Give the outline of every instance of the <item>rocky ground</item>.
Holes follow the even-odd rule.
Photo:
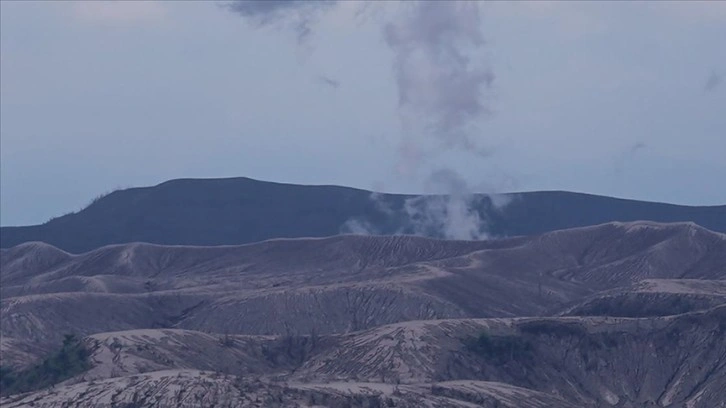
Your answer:
[[[240,246],[212,247],[168,247],[144,244],[114,245],[76,256],[38,242],[1,250],[2,364],[21,371],[57,348],[66,333],[77,333],[90,353],[90,369],[48,389],[3,397],[2,407],[108,406],[125,407],[159,406],[400,407],[726,407],[726,236],[690,224],[610,223],[537,236],[488,241],[442,241],[404,236],[373,237],[344,236],[316,239],[275,240]]]

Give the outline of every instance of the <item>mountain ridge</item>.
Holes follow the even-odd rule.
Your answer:
[[[175,179],[153,186],[118,190],[99,198],[81,211],[56,218],[43,224],[28,226],[0,227],[0,247],[9,248],[24,242],[42,241],[71,253],[84,252],[111,244],[142,242],[164,245],[194,245],[205,246],[236,245],[278,238],[325,237],[353,231],[346,230],[347,222],[356,221],[364,223],[379,235],[414,234],[413,220],[404,208],[406,200],[422,196],[376,193],[365,190],[331,185],[309,186],[261,181],[248,178],[227,178],[222,179]],[[489,234],[494,237],[533,235],[556,230],[600,224],[615,221],[693,222],[713,231],[726,232],[726,206],[686,206],[649,202],[579,193],[550,191],[540,192],[506,193],[511,202],[501,209],[487,194],[473,195],[479,219],[486,220]],[[427,201],[442,196],[424,196]],[[441,238],[435,230],[429,236]]]

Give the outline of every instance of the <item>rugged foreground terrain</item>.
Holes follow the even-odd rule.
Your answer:
[[[146,244],[122,244],[73,255],[46,244],[28,243],[1,251],[2,365],[21,372],[57,349],[68,332],[78,335],[89,354],[87,369],[50,388],[3,397],[2,407],[105,406],[131,407],[142,406],[419,407],[726,407],[726,236],[691,224],[632,223],[615,223],[553,232],[538,236],[485,241],[444,241],[406,236],[341,236],[311,239],[282,239],[240,246],[206,247],[169,247]]]

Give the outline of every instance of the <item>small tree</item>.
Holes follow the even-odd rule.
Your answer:
[[[38,364],[30,368],[15,373],[8,368],[0,368],[0,381],[2,385],[0,392],[4,395],[30,391],[47,387],[82,373],[90,367],[88,359],[89,353],[82,342],[73,334],[65,334],[61,348]]]

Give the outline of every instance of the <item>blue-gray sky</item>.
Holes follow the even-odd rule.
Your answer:
[[[424,192],[428,174],[444,168],[458,173],[472,189],[490,191],[559,189],[691,205],[726,204],[726,2],[502,2],[477,4],[478,14],[466,9],[413,10],[410,3],[326,3],[323,8],[301,7],[273,15],[223,7],[214,2],[4,2],[0,2],[0,224],[29,225],[82,207],[94,196],[118,187],[152,185],[172,178],[246,176],[266,180],[310,184],[336,184],[393,192]],[[438,42],[456,29],[456,47]]]

